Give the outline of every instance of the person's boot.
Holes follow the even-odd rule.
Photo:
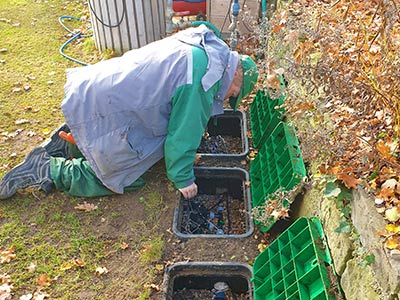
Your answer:
[[[52,192],[53,186],[53,182],[50,177],[50,157],[45,148],[43,147],[39,147],[32,150],[27,156],[24,161],[10,170],[3,178],[0,182],[0,199],[5,199],[14,195],[17,190],[32,186],[37,186],[46,193]]]
[[[69,158],[69,143],[64,139],[59,136],[59,132],[68,132],[70,131],[68,126],[65,123],[62,125],[52,133],[50,139],[44,142],[41,146],[44,147],[49,155],[55,157],[60,157]]]

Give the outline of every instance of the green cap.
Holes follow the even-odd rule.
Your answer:
[[[233,97],[233,96],[229,98],[229,103],[232,109],[236,110],[239,104],[243,97],[249,94],[253,89],[258,79],[258,69],[256,64],[250,56],[246,55],[239,55],[243,70],[243,81],[241,89],[239,94],[237,97]]]

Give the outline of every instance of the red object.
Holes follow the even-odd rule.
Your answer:
[[[65,131],[60,131],[59,134],[60,137],[68,142],[73,143],[71,144],[76,144],[75,140],[71,133],[63,132]]]
[[[173,0],[172,5],[173,11],[178,13],[177,14],[177,15],[182,16],[186,16],[202,14],[206,14],[206,0],[202,1],[193,1],[193,2],[181,0]]]

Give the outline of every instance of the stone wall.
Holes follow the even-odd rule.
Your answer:
[[[351,202],[351,220],[353,228],[353,233],[339,233],[334,230],[339,227],[339,219],[341,215],[333,200],[323,197],[323,188],[315,187],[305,193],[304,197],[300,197],[290,206],[294,218],[305,216],[316,216],[320,218],[324,228],[324,232],[328,243],[336,272],[340,278],[340,284],[347,300],[393,300],[400,299],[400,257],[390,253],[383,247],[383,238],[379,237],[376,233],[384,230],[386,223],[374,206],[374,201],[361,189],[353,191],[353,198]],[[359,254],[361,246],[366,252],[374,255],[376,261],[368,265]]]

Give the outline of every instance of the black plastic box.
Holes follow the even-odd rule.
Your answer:
[[[175,210],[173,226],[173,231],[179,238],[184,240],[190,238],[198,237],[217,238],[241,238],[250,236],[254,230],[254,225],[251,216],[251,201],[250,188],[248,183],[249,179],[249,175],[246,170],[239,168],[196,167],[195,167],[194,170],[198,187],[198,195],[192,199],[186,200],[181,196],[178,206]],[[223,225],[219,226],[219,221],[223,221]],[[201,197],[204,197],[204,204],[199,202],[203,201]],[[196,228],[197,224],[203,225]],[[219,213],[221,206],[223,211]],[[217,219],[220,213],[221,218]],[[212,213],[215,217],[211,218]],[[214,196],[215,202],[212,201]]]
[[[197,154],[203,157],[208,158],[231,159],[242,159],[246,157],[249,151],[249,145],[247,133],[247,122],[246,115],[243,111],[239,110],[234,111],[234,110],[229,109],[224,110],[224,114],[216,116],[210,119],[207,126],[207,131],[211,139],[217,136],[236,138],[240,139],[240,144],[241,148],[240,152],[234,153],[229,151],[226,153],[212,153],[208,151],[206,152],[202,150],[203,140],[197,152]]]
[[[252,272],[251,267],[246,264],[234,262],[178,262],[168,267],[164,273],[163,292],[164,300],[195,299],[213,299],[214,287],[216,283],[224,283],[229,287],[225,294],[229,295],[234,295],[228,299],[253,299],[253,289],[251,280]],[[203,292],[203,297],[199,298],[193,296],[189,298],[180,296],[183,293],[189,294],[191,291],[200,293]]]

